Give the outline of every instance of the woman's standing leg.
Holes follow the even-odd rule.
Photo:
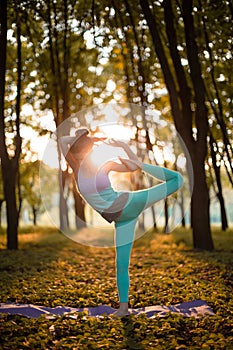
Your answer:
[[[129,270],[130,256],[134,239],[134,235],[137,218],[129,221],[116,222],[115,226],[116,230],[115,240],[116,248],[116,267],[117,283],[120,305],[119,309],[115,313],[116,316],[123,316],[128,314],[128,297],[130,281],[129,274]]]
[[[130,255],[134,238],[134,232],[138,217],[143,210],[149,207],[158,201],[165,198],[179,189],[183,184],[183,177],[177,172],[164,168],[147,164],[144,163],[143,170],[152,176],[165,182],[147,189],[130,193],[128,202],[122,212],[121,216],[115,224],[116,230],[116,259],[117,281],[118,290],[120,303],[120,307],[114,315],[121,316],[128,314],[128,302],[129,280],[129,270]]]

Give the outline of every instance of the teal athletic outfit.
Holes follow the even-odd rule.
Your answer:
[[[85,178],[82,173],[82,167],[80,167],[76,180],[80,192],[83,198],[98,212],[109,222],[114,221],[116,231],[115,235],[116,253],[116,263],[117,283],[119,298],[120,302],[128,302],[129,280],[129,269],[130,255],[134,238],[135,227],[139,216],[144,210],[175,192],[183,185],[183,178],[180,173],[162,167],[149,164],[143,164],[142,171],[163,182],[150,188],[136,191],[129,191],[121,192],[115,191],[111,185],[108,175],[101,166],[94,178]]]

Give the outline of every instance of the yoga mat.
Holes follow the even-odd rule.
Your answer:
[[[96,317],[100,317],[102,315],[107,315],[111,314],[116,310],[111,307],[106,305],[102,305],[94,307],[75,308],[63,306],[59,306],[52,308],[30,304],[0,303],[0,313],[16,314],[32,318],[37,318],[44,314],[46,318],[47,317],[73,314],[79,312],[86,312],[88,316]],[[152,318],[157,316],[161,317],[165,317],[169,312],[179,314],[185,317],[193,317],[197,318],[206,314],[211,315],[215,314],[211,307],[207,305],[206,301],[200,300],[195,300],[193,301],[185,302],[178,304],[167,306],[161,306],[159,305],[143,307],[139,308],[129,309],[129,312],[134,315],[146,314],[147,318]]]

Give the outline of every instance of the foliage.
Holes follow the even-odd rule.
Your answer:
[[[77,112],[84,107],[113,100],[133,102],[157,110],[161,118],[148,115],[144,118],[133,118],[134,125],[141,129],[149,129],[152,136],[150,142],[157,142],[156,138],[161,120],[171,121],[171,111],[160,63],[154,52],[152,39],[139,1],[126,0],[122,2],[112,1],[60,1],[33,1],[29,0],[15,1],[9,0],[7,4],[8,12],[8,26],[6,80],[4,110],[8,151],[12,157],[15,149],[14,139],[17,99],[21,94],[20,135],[32,134],[32,129],[41,135],[52,129],[50,116],[58,123],[70,116],[76,120],[76,125],[93,122],[94,115],[88,120],[82,120]],[[228,1],[194,0],[192,14],[194,19],[196,38],[206,93],[206,99],[209,111],[209,127],[216,143],[214,147],[219,167],[225,165],[228,176],[232,183],[231,148],[228,143],[231,133],[232,116],[231,61],[232,4]],[[174,41],[177,34],[177,46],[183,71],[191,87],[190,61],[187,53],[188,49],[185,42],[183,5],[185,1],[171,2],[174,15]],[[170,48],[166,31],[164,11],[166,6],[170,1],[148,1],[151,10],[156,19],[163,46],[172,73],[176,67],[169,54]],[[17,35],[20,31],[22,61],[21,90],[17,94],[17,81],[19,72],[17,42]],[[40,200],[36,194],[30,193],[33,204]],[[115,89],[108,88],[109,80],[115,83]],[[195,104],[192,97],[191,108],[195,111]],[[193,122],[193,132],[197,137],[196,128]],[[26,140],[23,140],[23,152],[26,148]],[[216,185],[214,177],[209,183]],[[194,92],[192,87],[190,93],[193,97]],[[42,118],[47,121],[43,125]],[[182,123],[182,127],[187,123]]]
[[[215,316],[207,316],[196,319],[170,314],[164,318],[147,319],[144,315],[126,317],[115,320],[105,316],[98,318],[87,317],[84,313],[77,314],[77,320],[68,315],[47,319],[43,317],[33,319],[3,314],[0,320],[0,329],[3,349],[146,349],[231,349],[233,344],[233,301],[232,296],[233,274],[232,264],[233,256],[232,246],[233,236],[232,230],[224,233],[213,229],[213,235],[217,250],[213,252],[200,252],[191,250],[191,231],[178,230],[170,234],[162,234],[151,231],[135,242],[132,254],[130,271],[131,275],[130,300],[131,307],[140,307],[159,304],[167,305],[197,299],[204,299],[215,310]],[[19,231],[19,251],[5,251],[4,232],[0,234],[1,248],[0,254],[1,264],[1,302],[33,303],[52,307],[62,305],[77,307],[107,304],[117,308],[117,297],[114,267],[114,250],[82,246],[69,240],[52,228],[41,228],[29,227]]]

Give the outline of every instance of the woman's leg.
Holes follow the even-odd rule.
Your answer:
[[[134,238],[134,233],[137,220],[142,211],[160,200],[165,198],[180,188],[183,183],[183,177],[177,172],[160,167],[147,164],[144,164],[143,169],[145,172],[158,179],[164,181],[163,183],[144,190],[129,193],[129,198],[127,203],[120,216],[115,223],[116,231],[116,259],[117,283],[120,303],[120,307],[115,315],[122,316],[128,313],[128,309],[129,273],[128,268],[129,270],[130,255]]]
[[[117,283],[120,305],[119,310],[114,314],[118,316],[123,316],[128,314],[128,295],[130,282],[129,275],[129,270],[130,256],[134,238],[134,234],[137,218],[136,219],[124,222],[116,222],[115,226],[116,228],[115,242],[116,246],[116,267]]]
[[[123,221],[132,220],[140,215],[143,210],[151,206],[160,200],[164,199],[168,196],[177,191],[183,184],[183,178],[180,173],[161,167],[148,164],[144,164],[142,170],[150,175],[155,178],[163,181],[164,182],[149,188],[133,192],[129,192],[129,197],[127,202],[120,216],[116,221]]]
[[[156,203],[158,201],[165,198],[175,192],[181,187],[182,187],[184,181],[182,175],[178,172],[162,167],[156,166],[149,164],[144,164],[142,170],[150,175],[155,178],[164,181],[163,183],[159,184],[148,189],[146,189],[147,193],[147,196],[145,209]]]

